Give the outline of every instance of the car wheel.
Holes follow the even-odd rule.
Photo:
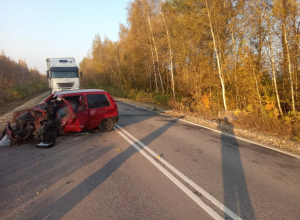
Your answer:
[[[104,119],[100,122],[99,127],[99,129],[103,132],[105,132],[113,130],[114,125],[114,121],[110,118],[105,118],[107,119]]]

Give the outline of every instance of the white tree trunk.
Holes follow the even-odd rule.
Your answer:
[[[149,36],[150,44],[151,54],[152,58],[153,66],[154,73],[153,71],[154,75],[156,89],[156,92],[158,92],[158,85],[157,81],[156,70],[154,58],[153,50],[151,40]]]
[[[171,88],[173,95],[174,100],[175,98],[175,88],[173,67],[173,56],[171,48],[170,40],[170,36],[167,26],[163,12],[161,12],[165,25],[166,29],[167,36],[168,46],[169,52],[170,62],[171,82]]]
[[[282,109],[281,107],[280,98],[278,92],[276,76],[275,67],[274,53],[273,49],[272,40],[272,32],[271,34],[269,30],[269,40],[271,56],[272,71],[272,75],[274,83],[275,90],[277,102],[278,107],[281,118],[283,115]],[[269,24],[269,21],[268,22]]]
[[[286,48],[287,54],[288,64],[289,78],[290,76],[291,90],[292,106],[292,110],[295,111],[295,106],[294,95],[294,91],[293,86],[294,88],[293,81],[291,65],[289,49],[287,40],[286,31],[286,26],[284,23],[283,28],[284,26],[283,30],[284,40]]]
[[[237,78],[237,58],[236,45],[234,35],[234,28],[232,23],[232,31],[231,33],[233,46],[234,54],[234,71],[235,85],[236,95],[235,93],[236,105],[236,109],[238,109],[238,93]]]
[[[149,6],[148,8],[148,23],[150,31],[153,44],[154,50],[156,57],[156,62],[157,66],[156,66],[158,73],[161,85],[161,88],[163,93],[165,92],[164,90],[163,83],[160,71],[159,64],[158,52],[154,36],[152,28],[151,21],[149,13]]]
[[[223,98],[224,109],[227,110],[226,100],[225,87],[224,81],[221,68],[219,56],[218,52],[215,38],[212,24],[211,20],[211,16],[210,11],[208,7],[207,0],[205,0],[207,10],[209,21],[211,32],[211,36],[212,34],[214,48],[216,55],[217,63],[218,67],[218,71],[221,83],[222,88],[222,92]]]
[[[255,69],[253,68],[252,72],[253,71],[255,81],[257,93],[260,104],[261,114],[263,113],[263,110],[261,98],[258,85],[257,78],[255,73]]]

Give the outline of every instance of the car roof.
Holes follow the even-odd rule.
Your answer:
[[[70,94],[85,93],[89,93],[102,92],[106,92],[105,90],[95,89],[80,89],[76,90],[71,90],[65,91],[61,91],[54,93],[57,95],[65,95]]]

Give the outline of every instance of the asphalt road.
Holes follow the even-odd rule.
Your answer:
[[[300,219],[300,160],[235,138],[172,118],[126,104],[118,101],[120,117],[116,130],[107,133],[97,132],[64,136],[59,137],[56,147],[49,149],[36,149],[32,143],[14,147],[0,147],[0,219],[144,219],[229,219],[233,218],[252,219]]]

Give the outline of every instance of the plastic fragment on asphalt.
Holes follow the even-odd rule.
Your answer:
[[[56,144],[52,142],[42,142],[36,145],[37,148],[50,148],[54,146]]]
[[[0,146],[9,146],[10,145],[11,141],[7,136],[6,134],[0,141]]]

